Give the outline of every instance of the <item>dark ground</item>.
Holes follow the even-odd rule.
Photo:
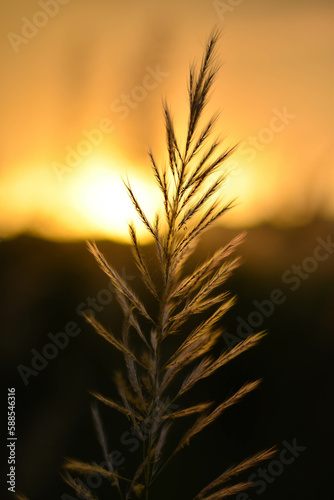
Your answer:
[[[332,235],[334,241],[334,224],[318,221],[307,227],[288,229],[263,227],[250,230],[245,243],[240,248],[243,264],[229,281],[228,286],[239,297],[237,305],[226,316],[224,324],[229,335],[220,340],[219,350],[236,341],[241,327],[250,331],[252,322],[258,325],[254,330],[267,329],[269,333],[258,346],[236,359],[192,393],[192,402],[213,399],[218,403],[248,380],[264,378],[260,388],[246,397],[244,401],[226,411],[218,421],[193,440],[189,448],[183,450],[160,477],[153,498],[159,500],[190,500],[207,483],[227,467],[259,450],[275,445],[279,448],[278,457],[292,457],[291,453],[280,455],[283,449],[295,443],[299,448],[289,463],[266,463],[267,479],[260,479],[258,467],[253,472],[256,485],[247,495],[231,497],[236,499],[313,500],[332,497],[333,398],[332,373],[334,338],[334,251],[323,249],[318,255],[322,260],[312,257],[321,237],[324,242]],[[100,303],[109,296],[100,291],[108,288],[108,279],[100,270],[83,243],[59,244],[22,236],[0,243],[1,289],[1,351],[3,412],[6,413],[6,390],[15,386],[17,407],[16,488],[32,500],[76,498],[58,475],[64,455],[100,463],[103,459],[91,423],[88,390],[96,390],[106,395],[113,395],[112,372],[122,361],[107,344],[94,333],[77,312],[78,305],[86,309],[88,297],[99,298],[97,318],[115,331],[121,323],[121,314],[114,298],[105,307]],[[64,331],[69,322],[74,322],[80,331],[42,370],[26,374],[26,386],[17,368],[20,364],[31,369],[34,349],[40,354],[51,341],[49,335]],[[121,419],[111,410],[103,410],[111,450],[117,450],[127,466],[137,458],[125,433],[132,427],[126,419]],[[102,243],[111,261],[124,274],[139,293],[143,290],[128,247],[110,243]],[[194,264],[226,242],[235,231],[216,230],[207,234],[192,259]],[[1,468],[1,484],[5,485],[8,465]],[[267,302],[270,297],[281,303],[271,305]]]

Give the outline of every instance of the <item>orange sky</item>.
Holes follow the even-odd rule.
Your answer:
[[[333,79],[333,7],[330,1],[305,1],[293,2],[274,0],[179,1],[49,0],[2,1],[0,54],[3,70],[0,85],[1,114],[0,183],[0,236],[5,237],[24,231],[61,239],[98,236],[124,238],[127,233],[126,222],[133,216],[119,175],[127,172],[140,199],[150,214],[159,203],[146,155],[148,147],[152,146],[158,158],[164,158],[161,98],[167,96],[181,132],[187,111],[187,74],[189,63],[200,58],[205,40],[215,25],[224,29],[219,53],[222,63],[209,109],[222,110],[218,128],[226,138],[226,147],[240,141],[239,149],[230,162],[231,176],[223,194],[228,198],[239,196],[239,205],[221,222],[227,225],[248,226],[269,221],[280,224],[303,224],[318,216],[334,218],[333,124],[334,118]]]

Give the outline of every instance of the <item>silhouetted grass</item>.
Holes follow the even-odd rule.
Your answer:
[[[113,332],[105,328],[94,316],[85,316],[97,333],[124,355],[125,369],[116,373],[115,381],[120,397],[118,401],[100,394],[93,394],[97,400],[126,416],[142,438],[142,459],[133,475],[118,471],[110,459],[106,435],[96,404],[93,408],[93,416],[97,435],[107,466],[103,467],[70,459],[66,463],[65,481],[84,499],[97,499],[96,495],[73,478],[71,472],[87,475],[97,473],[109,480],[110,488],[118,492],[121,499],[142,498],[149,499],[152,484],[170,460],[197,434],[213,422],[228,408],[258,386],[259,381],[245,383],[237,392],[215,407],[213,402],[201,402],[185,407],[180,406],[181,397],[199,381],[209,376],[241,353],[258,343],[264,332],[251,335],[230,350],[214,356],[211,350],[223,333],[219,322],[235,301],[227,292],[217,292],[239,263],[238,258],[231,256],[242,239],[241,235],[216,252],[189,275],[184,276],[184,265],[203,232],[232,207],[231,202],[222,204],[220,191],[226,177],[224,163],[235,148],[221,151],[221,140],[211,138],[217,115],[213,116],[205,125],[199,125],[217,72],[216,50],[219,33],[215,31],[209,39],[200,68],[191,67],[189,78],[189,120],[184,144],[178,141],[168,104],[163,104],[169,167],[160,169],[151,151],[149,155],[155,179],[162,196],[162,209],[151,222],[144,212],[128,180],[125,185],[139,218],[153,238],[156,246],[159,277],[151,271],[138,241],[134,224],[129,224],[134,258],[143,282],[156,302],[154,315],[107,260],[94,242],[88,245],[100,266],[114,285],[116,296],[124,314],[123,332]],[[235,476],[273,455],[275,450],[267,450],[257,454],[228,469],[199,492],[193,500],[217,500],[242,491],[249,487],[249,482],[234,483]],[[176,420],[195,416],[196,420],[179,439],[175,448],[169,454],[164,453],[164,446]],[[200,320],[195,328],[186,327],[194,316],[206,312],[208,317]],[[166,350],[167,338],[178,338],[177,347],[171,354]],[[148,432],[148,438],[144,439],[141,429],[143,422]],[[171,409],[174,402],[179,402],[178,409]]]

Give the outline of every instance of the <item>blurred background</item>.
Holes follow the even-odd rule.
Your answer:
[[[230,410],[161,476],[164,498],[192,498],[204,484],[226,467],[261,448],[295,440],[307,449],[260,493],[251,490],[248,498],[289,499],[302,498],[311,500],[329,492],[330,440],[332,436],[332,372],[334,320],[334,280],[333,51],[333,2],[260,0],[182,1],[48,0],[2,3],[0,53],[4,73],[0,82],[1,122],[0,147],[0,246],[2,326],[1,356],[4,390],[11,385],[17,390],[17,489],[33,500],[60,498],[69,491],[58,476],[64,456],[102,461],[91,424],[89,389],[112,394],[112,370],[121,360],[81,321],[80,310],[95,303],[97,317],[108,325],[121,325],[121,315],[106,279],[86,249],[85,239],[97,238],[110,259],[138,292],[144,294],[128,245],[127,220],[136,220],[121,179],[127,175],[146,212],[152,216],[160,202],[146,155],[151,147],[160,166],[166,161],[161,100],[166,97],[171,107],[180,139],[187,123],[187,78],[190,63],[200,60],[209,33],[215,26],[222,30],[218,56],[221,66],[207,112],[221,111],[217,127],[226,147],[239,143],[236,153],[225,163],[230,174],[221,196],[227,201],[237,196],[237,204],[201,242],[190,263],[189,269],[245,228],[249,234],[239,251],[244,263],[227,284],[240,300],[225,319],[226,332],[219,349],[227,348],[249,329],[266,329],[270,332],[260,345],[201,387],[195,395],[218,401],[248,380],[261,376],[264,380],[260,389],[239,406]],[[37,373],[23,377],[17,366],[32,367],[32,358],[50,343],[50,334],[61,332],[73,321],[79,333]],[[136,457],[120,439],[130,425],[106,411],[111,449],[119,450],[130,464]],[[138,222],[138,231],[150,255],[152,244]],[[281,303],[274,303],[275,290],[280,290]]]

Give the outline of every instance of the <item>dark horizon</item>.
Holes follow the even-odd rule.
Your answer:
[[[161,479],[168,482],[165,487],[166,499],[171,496],[179,480],[178,490],[185,498],[226,467],[261,449],[277,444],[280,453],[287,445],[307,447],[291,465],[286,465],[272,484],[268,480],[261,499],[300,498],[311,500],[327,491],[325,462],[330,463],[330,450],[324,445],[331,433],[331,419],[328,410],[331,377],[330,372],[333,342],[334,255],[330,254],[331,237],[334,233],[332,224],[323,221],[312,226],[290,230],[264,227],[253,229],[239,249],[243,262],[228,281],[227,287],[238,296],[238,302],[222,321],[226,329],[218,349],[228,349],[251,332],[266,329],[269,333],[258,346],[242,356],[208,382],[201,385],[191,396],[192,401],[211,399],[217,401],[228,391],[258,377],[263,379],[260,388],[246,397],[244,401],[226,412],[213,427],[192,442]],[[59,469],[65,455],[84,460],[103,461],[91,422],[89,390],[98,390],[107,395],[114,394],[111,370],[120,366],[121,358],[105,345],[79,314],[86,309],[94,310],[100,321],[116,330],[121,326],[121,314],[106,278],[83,243],[54,243],[23,236],[13,240],[2,241],[0,248],[3,283],[3,328],[2,359],[3,381],[17,389],[17,488],[33,500],[57,498],[69,491],[59,477]],[[100,241],[101,247],[117,269],[127,277],[143,299],[147,298],[133,263],[129,246]],[[131,464],[135,454],[131,452],[131,442],[127,435],[129,424],[111,411],[102,409],[109,428],[109,445]],[[193,266],[220,245],[228,242],[234,231],[214,228],[203,238],[190,262]],[[66,344],[66,334],[68,342],[64,348],[44,347],[58,342]],[[248,498],[258,498],[251,489]],[[174,476],[175,484],[168,479],[169,474]],[[153,248],[146,247],[149,256]],[[321,473],[323,480],[320,484],[318,478]]]

